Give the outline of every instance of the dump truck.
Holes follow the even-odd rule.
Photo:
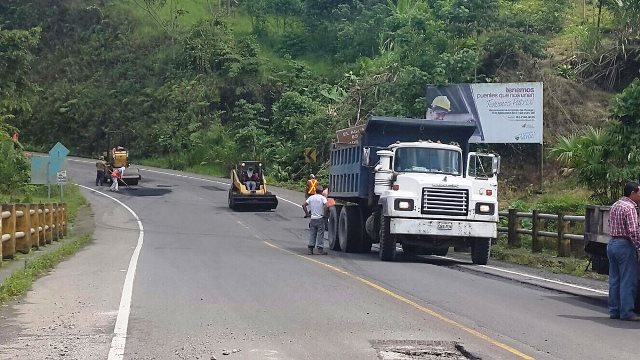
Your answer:
[[[373,243],[379,243],[379,258],[384,261],[394,260],[398,243],[405,253],[420,255],[446,255],[450,246],[470,247],[472,263],[487,264],[492,241],[497,235],[498,210],[497,191],[497,177],[500,165],[500,156],[469,152],[469,139],[476,130],[475,124],[467,122],[370,116],[356,144],[332,144],[329,163],[329,196],[335,199],[336,205],[329,210],[328,229],[329,244],[332,249],[348,252],[369,252]]]
[[[278,204],[278,200],[276,196],[267,190],[266,180],[264,174],[264,167],[261,161],[240,161],[231,171],[230,177],[231,181],[228,197],[228,205],[231,210],[249,210],[253,211],[270,210],[275,209]],[[256,186],[254,190],[249,189],[247,182],[251,177],[250,173],[256,175],[255,180]]]
[[[124,173],[120,179],[118,180],[120,185],[137,185],[142,178],[139,169],[130,166],[129,157],[129,152],[120,146],[119,146],[103,152],[107,163],[107,170],[105,173],[104,183],[112,183],[111,174],[114,168],[125,168]]]

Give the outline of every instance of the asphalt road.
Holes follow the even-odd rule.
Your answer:
[[[579,297],[469,270],[458,261],[427,257],[402,258],[392,263],[378,261],[377,254],[350,254],[331,252],[329,256],[306,256],[307,224],[298,205],[303,195],[284,190],[275,190],[282,198],[276,211],[269,212],[234,212],[227,208],[227,186],[224,180],[161,170],[142,170],[143,180],[137,187],[115,194],[93,186],[93,163],[68,162],[74,181],[114,198],[108,198],[93,191],[84,190],[94,209],[97,226],[93,244],[36,284],[27,298],[3,310],[0,328],[0,358],[52,359],[83,359],[116,358],[124,344],[124,359],[410,359],[382,349],[389,345],[410,344],[419,347],[459,345],[458,354],[443,358],[522,359],[637,359],[640,324],[609,320],[603,299]],[[50,321],[63,324],[50,330],[46,324]],[[130,295],[127,291],[127,273],[132,281]]]

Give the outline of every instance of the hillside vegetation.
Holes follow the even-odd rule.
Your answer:
[[[127,146],[136,159],[146,158],[177,169],[198,167],[221,173],[237,159],[259,159],[268,163],[270,176],[279,180],[302,179],[309,170],[303,158],[303,148],[317,148],[320,160],[312,171],[325,174],[324,164],[335,130],[363,123],[369,114],[416,117],[425,114],[424,86],[462,82],[545,81],[545,145],[555,146],[558,135],[570,136],[589,125],[600,126],[610,115],[608,109],[611,92],[626,88],[638,73],[638,27],[640,23],[640,1],[500,0],[249,0],[227,1],[199,0],[5,0],[0,5],[0,85],[0,115],[1,137],[18,130],[22,143],[33,149],[46,149],[59,140],[78,155],[94,156],[115,141]],[[513,172],[506,178],[527,180],[537,163],[534,148],[497,146]],[[16,172],[24,171],[15,159]]]

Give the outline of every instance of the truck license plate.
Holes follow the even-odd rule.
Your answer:
[[[437,229],[440,230],[452,230],[452,222],[438,222],[437,225]]]

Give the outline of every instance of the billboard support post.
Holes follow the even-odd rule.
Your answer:
[[[539,150],[540,156],[540,192],[544,192],[544,144],[540,142],[540,152]]]

